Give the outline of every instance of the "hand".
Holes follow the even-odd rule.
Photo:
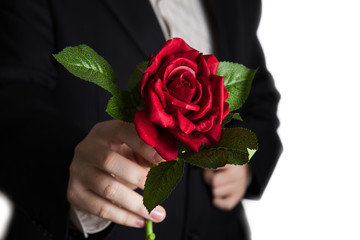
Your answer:
[[[133,190],[138,187],[143,189],[149,168],[149,162],[157,164],[163,160],[157,152],[151,147],[143,142],[137,135],[134,125],[117,120],[113,120],[100,123],[94,126],[85,139],[77,145],[72,163],[70,167],[70,175],[67,196],[68,200],[74,207],[83,212],[94,215],[111,221],[120,224],[133,227],[143,227],[145,224],[145,218],[155,222],[161,222],[165,217],[166,213],[164,208],[160,206],[156,207],[149,215],[143,204],[143,197]]]
[[[248,165],[229,165],[229,164],[224,167],[215,170],[211,169],[204,169],[204,177],[205,181],[211,188],[213,196],[213,204],[218,208],[224,210],[232,210],[243,198],[247,188],[249,181],[250,177],[250,173]]]

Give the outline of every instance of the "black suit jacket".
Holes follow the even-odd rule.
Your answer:
[[[67,46],[73,46],[84,43],[90,45],[112,65],[117,75],[119,88],[125,89],[129,71],[138,63],[157,53],[165,41],[149,2],[145,0],[120,1],[116,0],[1,0],[0,5],[0,83],[1,155],[0,190],[6,192],[15,204],[16,208],[8,239],[68,239],[76,237],[68,220],[68,206],[66,195],[68,168],[72,159],[74,147],[83,139],[95,123],[110,119],[105,110],[109,95],[106,91],[73,76],[53,60],[52,55]],[[264,190],[280,153],[281,145],[276,130],[279,124],[276,114],[279,97],[271,76],[266,69],[264,58],[256,33],[260,18],[261,0],[209,0],[204,2],[211,21],[212,32],[215,40],[216,55],[219,60],[238,62],[252,68],[261,67],[255,77],[250,95],[241,111],[244,121],[241,125],[254,131],[258,135],[260,149],[251,161],[253,179],[246,196],[250,198],[259,198]],[[210,191],[202,179],[201,170],[187,165],[184,177],[178,187],[163,204],[167,210],[167,219],[154,227],[159,239],[246,239],[248,235],[247,223],[241,204],[232,211],[222,211],[212,206]],[[144,239],[144,231],[115,225],[100,234],[113,239]],[[236,124],[231,122],[229,128]],[[92,237],[103,237],[98,234]]]

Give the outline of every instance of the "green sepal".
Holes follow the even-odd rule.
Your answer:
[[[160,163],[159,165],[151,168],[147,176],[145,187],[143,193],[143,204],[147,209],[149,213],[158,205],[165,200],[176,186],[182,177],[184,169],[184,161],[177,159],[179,160],[168,161]]]
[[[67,47],[65,48],[57,54],[53,54],[54,58],[61,64],[71,73],[79,78],[93,83],[105,89],[114,95],[118,95],[118,89],[116,85],[116,77],[114,72],[112,68],[109,63],[90,47],[84,44],[73,47]]]
[[[254,70],[248,68],[241,64],[229,62],[220,62],[217,71],[217,76],[224,76],[224,84],[229,94],[228,100],[227,98],[226,102],[230,103],[229,110],[231,112],[240,108],[243,104],[247,98],[250,92],[252,81],[258,69]]]
[[[142,98],[140,89],[141,85],[142,76],[148,65],[148,61],[144,61],[137,64],[131,72],[128,81],[128,88],[132,95],[136,105],[140,107],[144,107],[145,105]]]
[[[219,167],[225,166],[227,164],[242,165],[247,163],[251,158],[254,154],[258,147],[257,138],[255,134],[251,131],[247,129],[243,128],[231,128],[227,129],[222,129],[221,138],[219,142],[211,146],[205,146],[202,150],[197,153],[191,152],[181,154],[177,157],[189,163],[202,168],[210,168],[215,169]]]

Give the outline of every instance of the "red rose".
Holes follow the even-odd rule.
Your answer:
[[[201,144],[212,145],[220,140],[222,119],[229,113],[229,104],[225,102],[229,94],[224,86],[224,78],[216,75],[218,64],[216,57],[212,55],[204,55],[186,44],[180,37],[167,41],[167,42],[157,55],[150,57],[148,66],[143,75],[141,85],[141,94],[147,107],[137,112],[134,120],[136,129],[141,139],[146,143],[154,147],[161,156],[167,160],[173,160],[177,158],[177,140],[179,140],[184,146],[193,151],[198,152]]]

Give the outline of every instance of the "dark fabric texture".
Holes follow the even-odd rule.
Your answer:
[[[126,89],[126,82],[131,69],[139,62],[146,60],[150,54],[156,54],[165,42],[159,25],[148,0],[117,1],[112,0],[1,0],[0,5],[0,150],[1,154],[0,189],[14,202],[15,212],[7,239],[83,239],[82,235],[69,222],[69,205],[66,199],[68,172],[75,146],[84,138],[95,123],[110,119],[105,110],[110,95],[101,88],[74,77],[51,56],[66,47],[85,43],[93,48],[111,64],[117,75],[119,89]],[[245,197],[256,199],[260,198],[273,171],[281,151],[281,144],[276,131],[279,125],[276,113],[280,96],[275,88],[273,80],[266,68],[263,53],[256,34],[260,18],[261,0],[204,0],[211,22],[212,33],[215,40],[216,55],[220,61],[238,62],[252,68],[259,68],[249,97],[240,113],[245,121],[241,123],[230,122],[228,127],[243,126],[254,131],[258,136],[260,148],[250,162],[253,179]],[[163,204],[167,211],[167,218],[163,223],[154,225],[157,239],[225,239],[249,239],[250,235],[244,211],[241,204],[231,211],[223,211],[213,207],[211,192],[202,179],[202,170],[188,165],[185,174],[180,184]],[[90,235],[90,239],[143,239],[146,231],[112,224],[105,232]]]

